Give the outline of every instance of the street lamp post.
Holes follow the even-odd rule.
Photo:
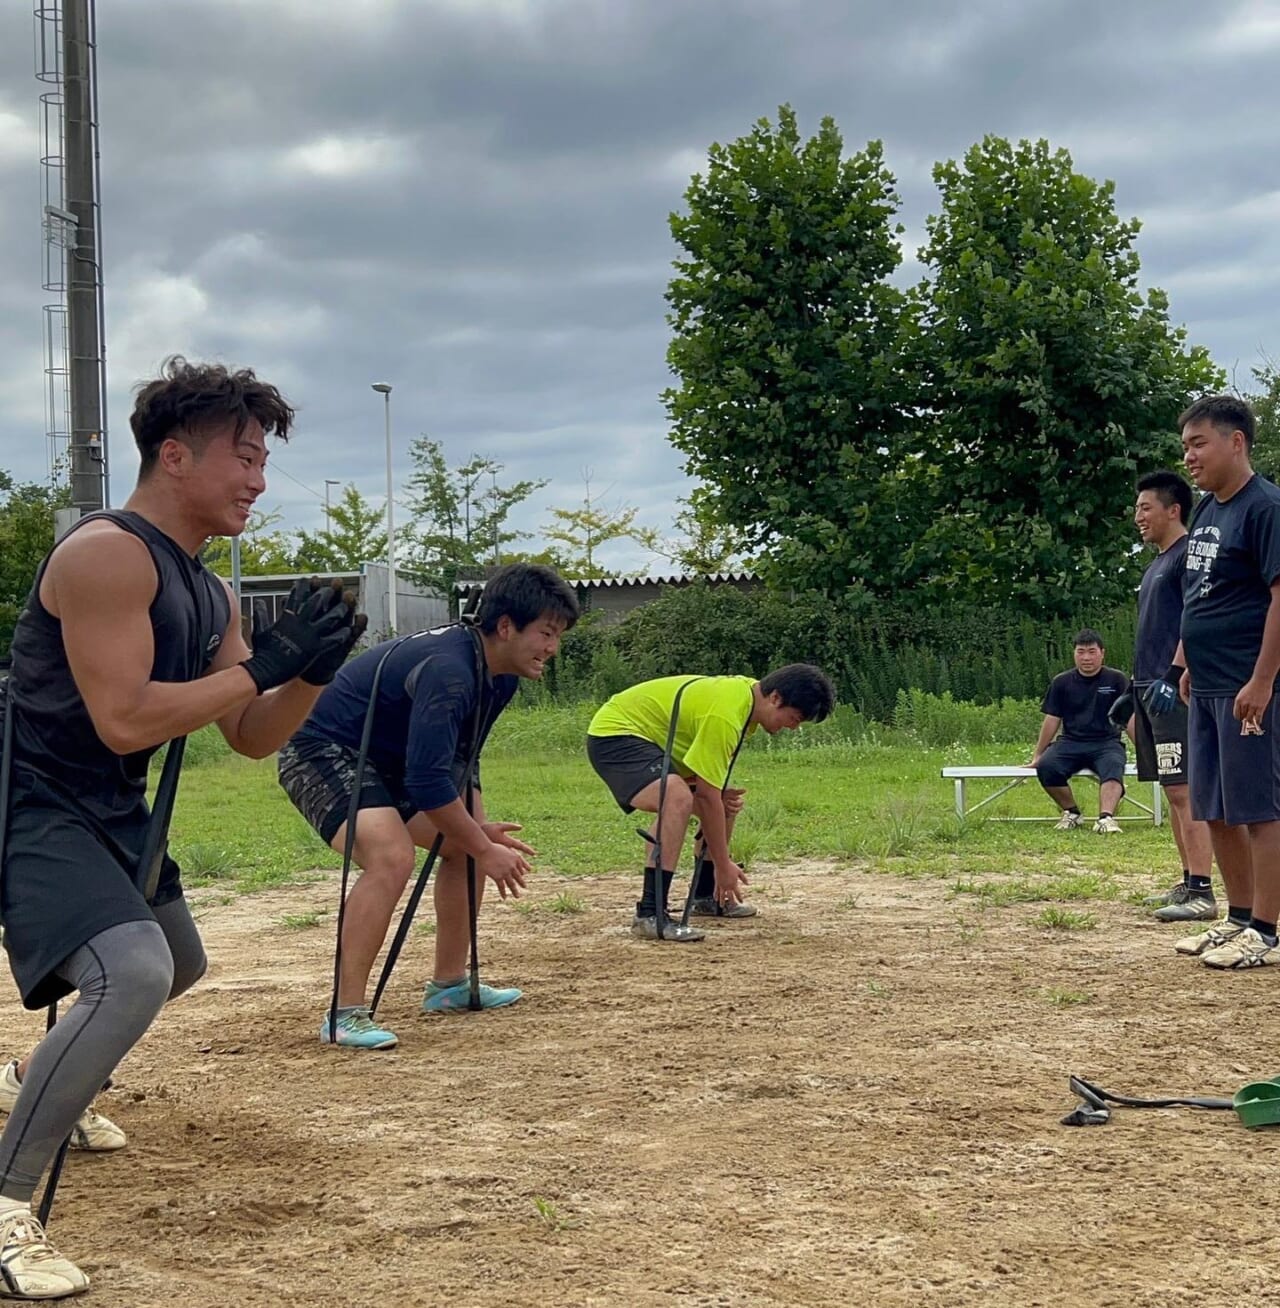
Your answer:
[[[394,635],[397,627],[397,585],[394,544],[393,485],[391,419],[390,404],[392,385],[385,383],[374,383],[371,388],[383,395],[384,404],[387,497],[386,502],[388,590],[388,613],[389,635]]]
[[[326,533],[331,534],[332,530],[331,523],[331,514],[330,491],[330,486],[341,484],[338,479],[325,479],[325,511]]]

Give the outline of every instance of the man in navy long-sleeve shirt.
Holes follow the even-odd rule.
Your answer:
[[[439,833],[445,837],[433,894],[437,918],[435,972],[422,1001],[424,1012],[465,1012],[468,1000],[465,972],[470,927],[466,861],[474,858],[481,891],[486,877],[494,881],[502,897],[519,895],[533,850],[513,835],[518,825],[485,820],[477,759],[495,720],[514,695],[520,676],[536,680],[579,614],[575,594],[550,568],[517,563],[497,572],[485,585],[474,629],[455,625],[379,645],[346,664],[320,699],[307,723],[279,754],[280,785],[313,828],[334,850],[344,850],[358,752],[376,672],[382,660],[367,760],[361,784],[353,860],[363,871],[348,898],[342,931],[336,1043],[361,1048],[393,1048],[398,1037],[372,1022],[365,999],[371,970],[416,859],[415,848],[429,848]],[[519,989],[481,986],[482,1007],[500,1007],[518,1000]],[[470,812],[464,800],[472,761],[473,800]],[[330,1042],[329,1017],[325,1016],[320,1039]]]

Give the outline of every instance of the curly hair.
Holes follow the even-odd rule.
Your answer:
[[[231,370],[221,364],[192,363],[178,354],[164,361],[160,378],[139,385],[130,423],[141,458],[140,477],[144,477],[154,468],[160,447],[166,439],[175,438],[198,449],[219,430],[232,422],[237,438],[255,418],[266,433],[286,441],[296,413],[275,387],[258,379],[252,369]]]

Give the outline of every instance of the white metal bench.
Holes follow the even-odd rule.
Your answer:
[[[955,766],[942,768],[941,777],[953,780],[955,793],[955,807],[958,817],[965,818],[998,799],[1010,790],[1028,780],[1036,777],[1036,769],[1026,766]],[[1115,816],[1122,821],[1151,819],[1156,827],[1163,825],[1163,793],[1159,783],[1152,783],[1152,801],[1150,807],[1126,794],[1123,801],[1140,810],[1145,817]],[[966,806],[966,782],[976,779],[1002,779],[1008,782],[994,793],[970,807]],[[994,820],[1017,821],[1056,821],[1058,817],[1012,817]],[[1128,763],[1125,769],[1125,777],[1137,777],[1136,764]],[[1098,781],[1096,774],[1087,769],[1074,775]]]

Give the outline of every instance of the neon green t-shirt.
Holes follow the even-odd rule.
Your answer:
[[[661,749],[665,748],[674,701],[679,688],[688,684],[682,696],[672,754],[672,769],[685,778],[695,774],[718,788],[724,788],[733,757],[752,711],[754,678],[742,676],[705,677],[673,676],[642,682],[614,695],[598,710],[587,729],[590,737],[631,736],[649,741]],[[747,732],[748,736],[758,724],[752,724]]]

